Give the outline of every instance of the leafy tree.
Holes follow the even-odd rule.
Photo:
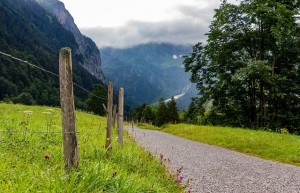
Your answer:
[[[143,112],[146,106],[146,104],[143,104],[135,108],[132,114],[132,117],[135,121],[142,122],[143,116]]]
[[[176,104],[175,98],[172,96],[170,100],[171,101],[168,101],[167,105],[167,109],[168,113],[167,111],[168,118],[168,122],[170,122],[174,124],[178,123],[179,121],[179,117],[178,110]]]
[[[7,97],[14,96],[16,95],[17,91],[17,86],[10,81],[1,76],[0,79],[0,100],[1,100]]]
[[[194,46],[191,55],[186,57],[184,61],[186,71],[192,72],[191,81],[197,83],[197,87],[201,93],[199,100],[201,106],[209,101],[213,100],[213,114],[223,118],[217,120],[222,120],[222,124],[238,126],[257,127],[268,127],[276,130],[286,126],[291,132],[299,132],[300,118],[300,92],[299,83],[300,79],[299,75],[300,53],[300,39],[299,35],[300,27],[298,18],[300,6],[299,1],[271,0],[244,0],[238,5],[234,5],[223,1],[220,7],[216,11],[208,33],[208,42],[204,47],[200,42]]]
[[[106,115],[106,112],[104,108],[103,109],[103,104],[107,105],[107,96],[108,94],[106,88],[102,85],[96,84],[98,85],[94,85],[93,91],[89,95],[88,99],[85,101],[86,107],[87,110],[96,113],[94,114],[103,115],[101,116]]]
[[[155,111],[154,107],[149,105],[143,104],[135,108],[132,114],[132,118],[137,121],[140,122],[145,122],[149,123],[150,122],[154,122],[156,117],[155,116]]]
[[[143,115],[143,120],[149,123],[149,122],[153,123],[155,120],[155,108],[152,106],[148,105],[144,108]]]

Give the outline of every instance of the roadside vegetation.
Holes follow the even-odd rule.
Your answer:
[[[130,135],[125,132],[124,141],[124,146],[120,149],[117,144],[116,133],[114,133],[113,148],[110,154],[107,156],[104,146],[105,142],[105,136],[106,118],[82,112],[77,112],[76,116],[79,147],[79,168],[66,174],[64,168],[64,164],[61,128],[61,114],[60,109],[56,108],[34,106],[16,105],[0,103],[0,182],[0,186],[1,192],[123,192],[183,192],[183,190],[175,180],[174,176],[166,172],[166,168],[154,157],[136,144]]]
[[[186,124],[180,124],[174,125],[172,124],[164,125],[161,127],[156,127],[151,125],[143,124],[138,124],[138,128],[157,130],[181,137],[195,141],[218,146],[224,147],[232,150],[266,159],[299,166],[300,166],[300,136],[288,134],[286,129],[285,131],[283,128],[282,133],[268,131],[258,130],[239,128],[228,127],[212,126],[205,126]]]

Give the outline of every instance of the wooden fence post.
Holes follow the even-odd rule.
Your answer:
[[[75,110],[73,90],[72,71],[72,65],[71,48],[61,48],[59,56],[59,66],[60,88],[60,98],[62,117],[62,128],[63,140],[64,152],[65,168],[67,172],[73,168],[77,167],[79,163],[78,158],[78,147],[76,129],[76,125]]]
[[[122,88],[120,88],[119,93],[119,99],[118,103],[119,101],[118,112],[118,122],[117,120],[118,126],[118,141],[120,146],[122,146],[123,142],[123,118],[124,120],[123,116],[124,112],[123,114],[124,104],[124,89]]]
[[[113,128],[115,128],[115,126],[117,118],[117,105],[113,105],[113,122],[112,120],[113,124]]]
[[[112,141],[112,120],[113,96],[113,86],[112,82],[109,82],[108,85],[108,95],[107,112],[107,125],[106,140],[106,144],[105,146],[107,151],[109,151],[113,148],[111,147]]]

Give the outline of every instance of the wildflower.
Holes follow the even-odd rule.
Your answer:
[[[162,166],[163,162],[163,154],[160,154],[160,163]]]
[[[183,179],[183,176],[180,175],[177,179],[177,183],[181,183]]]
[[[46,153],[45,155],[44,153],[44,158],[46,159],[50,159],[50,155]]]
[[[54,112],[56,110],[49,108],[51,109],[46,109],[46,111]]]
[[[33,111],[27,110],[26,110],[22,112],[25,113],[23,114],[29,115],[33,114]]]

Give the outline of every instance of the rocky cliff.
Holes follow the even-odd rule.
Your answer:
[[[75,51],[81,53],[83,56],[82,65],[84,68],[98,79],[102,81],[102,82],[106,82],[106,80],[101,69],[101,60],[100,53],[95,43],[89,38],[81,34],[81,33],[76,25],[72,16],[66,9],[63,3],[57,0],[35,0],[50,13],[54,15],[57,19],[60,24],[66,29],[70,31],[71,31],[74,36],[79,48]]]

